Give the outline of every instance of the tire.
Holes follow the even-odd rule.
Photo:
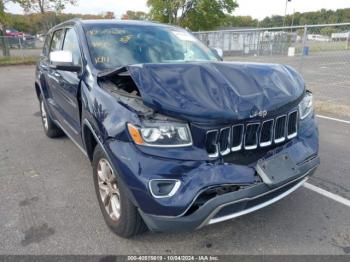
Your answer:
[[[124,238],[129,238],[138,234],[145,232],[147,228],[142,219],[137,209],[129,199],[120,177],[118,173],[112,169],[110,164],[104,152],[98,144],[94,151],[93,159],[92,163],[94,184],[99,205],[105,221],[109,228],[117,235]]]
[[[62,136],[64,134],[62,130],[57,126],[51,118],[49,114],[46,106],[43,99],[42,95],[40,93],[39,100],[40,110],[42,123],[44,131],[44,132],[49,138],[53,138]]]

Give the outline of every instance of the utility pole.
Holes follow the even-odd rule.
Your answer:
[[[295,25],[294,24],[295,8],[293,11],[292,21],[291,26]]]
[[[285,12],[283,22],[283,28],[285,26],[286,20],[287,10],[288,2],[291,2],[291,0],[286,0],[285,7]]]

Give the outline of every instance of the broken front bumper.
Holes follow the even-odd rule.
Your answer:
[[[300,122],[299,129],[299,135],[290,142],[269,151],[256,162],[249,165],[241,165],[218,160],[210,162],[196,159],[196,155],[188,152],[188,148],[164,151],[160,150],[156,151],[164,153],[162,157],[145,151],[128,142],[113,140],[108,141],[105,148],[109,156],[114,169],[120,175],[131,200],[138,209],[148,227],[154,231],[189,230],[243,215],[268,205],[284,197],[301,186],[307,177],[313,174],[320,161],[318,155],[318,133],[314,117],[310,118]],[[157,198],[151,194],[149,184],[150,180],[162,180],[173,179],[182,183],[171,197]],[[198,204],[201,194],[214,187],[228,186],[233,185],[238,187],[238,189],[229,190],[222,194],[218,194]],[[182,155],[193,156],[193,160],[180,160]],[[286,160],[285,164],[278,163],[287,157],[293,161]]]
[[[168,216],[159,216],[146,214],[140,210],[140,213],[150,230],[157,232],[187,230],[197,229],[206,225],[217,223],[253,212],[271,204],[285,197],[300,187],[314,172],[320,161],[318,156],[315,156],[298,167],[299,171],[299,175],[295,178],[277,186],[270,186],[264,183],[259,183],[256,185],[234,192],[215,197],[207,202],[192,214],[188,215],[182,215],[174,217]]]

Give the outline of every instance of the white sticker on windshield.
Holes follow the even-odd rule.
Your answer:
[[[189,41],[193,42],[196,41],[196,38],[190,34],[186,32],[182,31],[172,31],[173,34],[178,38],[183,41]]]

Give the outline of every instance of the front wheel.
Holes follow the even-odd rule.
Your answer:
[[[104,152],[98,144],[95,149],[92,164],[95,189],[102,214],[106,223],[113,232],[122,237],[127,238],[143,232],[147,229],[137,209],[128,198],[125,188],[123,187],[118,173],[114,172]]]

